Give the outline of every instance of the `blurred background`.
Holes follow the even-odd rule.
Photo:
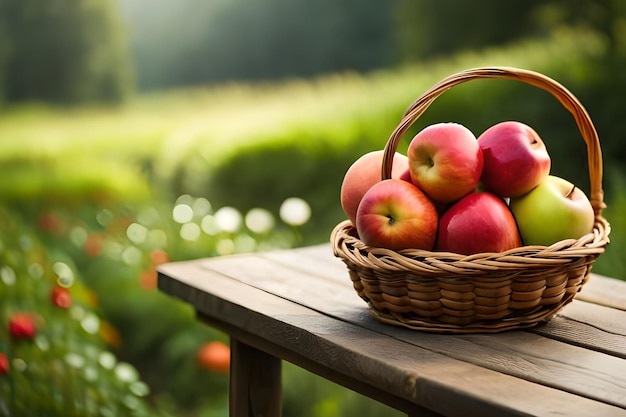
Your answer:
[[[441,78],[467,68],[496,65],[514,66],[539,71],[563,84],[584,103],[599,133],[604,159],[605,216],[612,225],[611,244],[594,266],[594,272],[625,279],[624,256],[626,128],[623,100],[626,89],[626,3],[616,0],[529,0],[522,2],[440,0],[322,0],[315,2],[300,0],[0,0],[0,416],[227,416],[228,337],[196,322],[192,310],[156,291],[156,267],[163,262],[325,243],[333,226],[344,218],[339,202],[339,188],[346,169],[360,154],[383,147],[408,104]],[[550,94],[513,81],[481,80],[455,87],[439,98],[413,128],[441,121],[457,121],[477,134],[501,120],[518,120],[533,126],[545,141],[553,161],[552,171],[589,190],[585,145],[570,114]],[[395,415],[394,411],[285,363],[284,416],[317,417]]]

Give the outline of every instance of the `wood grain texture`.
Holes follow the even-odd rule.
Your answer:
[[[579,321],[573,322],[574,332],[562,328],[560,341],[539,337],[529,332],[510,332],[499,335],[454,336],[450,335],[428,335],[368,322],[358,324],[428,349],[501,372],[619,406],[626,407],[626,361],[612,355],[626,347],[626,336],[607,331],[601,332],[599,324],[603,317],[607,329],[620,318],[585,313],[586,309],[575,307],[572,309]],[[350,317],[334,306],[334,298],[349,299],[351,291],[349,286],[335,287],[332,299],[308,296],[305,290],[302,296],[295,297],[292,288],[311,278],[301,271],[302,259],[292,258],[290,253],[285,253],[280,265],[286,268],[282,269],[273,264],[269,265],[263,260],[252,260],[246,267],[257,270],[257,278],[252,285],[265,289],[263,270],[273,270],[272,280],[290,288],[290,295],[278,290],[273,293],[350,322]],[[596,329],[597,339],[592,343],[596,350],[602,350],[606,353],[591,351],[580,347],[580,338],[590,326]],[[597,306],[619,314],[624,312]],[[213,267],[227,273],[228,268]],[[606,346],[614,346],[614,352]],[[605,340],[612,343],[604,345]],[[568,306],[563,311],[567,313]],[[553,323],[552,328],[558,327]]]
[[[626,359],[626,311],[582,301],[575,300],[555,317],[551,321],[532,330],[533,332],[578,346]]]
[[[626,281],[608,277],[592,273],[589,280],[583,287],[581,291],[577,296],[578,299],[610,307],[617,309],[626,310]]]
[[[164,265],[159,268],[159,289],[192,304],[209,323],[268,351],[317,373],[404,411],[411,412],[410,404],[416,404],[444,415],[626,415],[626,367],[621,346],[626,344],[623,329],[611,325],[614,320],[622,320],[611,310],[606,316],[604,310],[586,314],[588,303],[575,302],[563,310],[563,314],[537,332],[518,331],[494,335],[440,335],[416,332],[382,324],[369,317],[365,303],[356,295],[342,263],[332,256],[328,245],[299,250],[209,259]],[[566,321],[571,328],[559,324]]]

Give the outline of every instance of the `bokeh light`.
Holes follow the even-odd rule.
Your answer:
[[[290,197],[283,201],[280,207],[279,214],[281,219],[286,223],[292,226],[301,226],[309,221],[311,214],[311,207],[304,199],[296,197]]]
[[[241,212],[235,208],[230,206],[225,206],[218,209],[215,213],[214,218],[217,226],[219,230],[226,232],[234,233],[238,231],[242,224],[243,220]]]
[[[275,224],[274,216],[268,210],[260,208],[254,208],[249,210],[245,217],[245,224],[247,228],[251,231],[255,233],[261,234],[268,233],[271,231]]]

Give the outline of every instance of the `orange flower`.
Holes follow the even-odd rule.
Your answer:
[[[59,286],[56,286],[51,293],[51,299],[52,303],[58,307],[65,309],[69,308],[72,303],[72,298],[67,288]]]
[[[149,290],[157,289],[158,275],[156,267],[162,264],[169,262],[170,260],[169,254],[165,250],[155,249],[150,252],[151,267],[143,272],[140,276],[140,283],[143,288]]]
[[[0,352],[0,375],[8,373],[10,368],[9,366],[9,362],[7,356],[3,353]]]
[[[98,235],[94,234],[89,234],[83,246],[83,250],[88,257],[94,258],[100,255],[102,248],[101,239]]]
[[[142,273],[140,276],[140,283],[143,288],[147,290],[152,290],[156,288],[158,279],[158,274],[155,268],[150,268]]]
[[[31,339],[33,338],[36,332],[36,327],[34,323],[34,316],[30,313],[14,313],[9,320],[9,331],[12,336],[16,338]]]
[[[154,249],[156,250],[151,251],[150,256],[152,265],[155,267],[165,263],[169,262],[170,260],[169,254],[166,251],[158,249]]]
[[[212,341],[201,346],[197,353],[197,363],[203,368],[210,371],[218,373],[228,374],[230,369],[230,348],[222,342],[218,341]]]

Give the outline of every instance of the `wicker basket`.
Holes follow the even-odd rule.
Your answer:
[[[371,314],[381,322],[407,327],[411,329],[444,333],[468,333],[495,332],[530,327],[549,319],[573,298],[587,280],[593,263],[604,250],[609,241],[610,226],[603,217],[602,158],[598,136],[587,112],[576,98],[563,86],[542,74],[526,70],[504,67],[473,69],[451,75],[435,85],[411,104],[386,144],[381,173],[382,179],[390,178],[393,158],[401,138],[437,97],[450,88],[473,79],[496,78],[516,80],[545,90],[553,95],[573,115],[587,147],[590,182],[590,200],[595,212],[594,231],[579,239],[564,240],[549,246],[524,246],[500,253],[481,253],[468,256],[452,253],[410,249],[399,251],[367,246],[361,241],[350,221],[343,221],[334,228],[331,238],[334,254],[347,264],[350,277],[359,296],[368,303]]]

